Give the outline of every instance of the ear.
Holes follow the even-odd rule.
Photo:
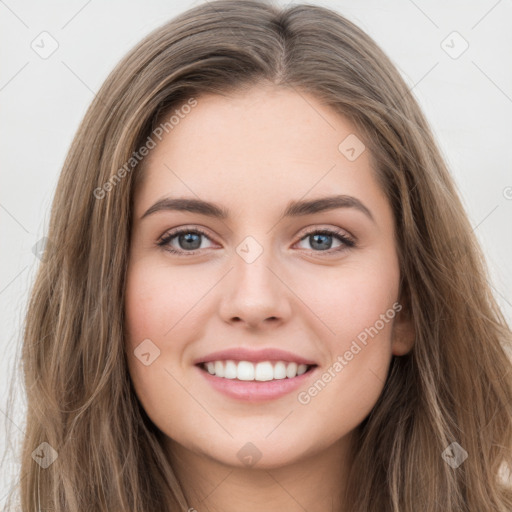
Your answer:
[[[399,302],[402,307],[397,313],[394,320],[391,337],[392,343],[392,354],[395,356],[401,356],[407,354],[413,348],[416,335],[413,318],[409,302],[406,298],[403,303]]]

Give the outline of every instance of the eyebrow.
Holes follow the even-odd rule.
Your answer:
[[[358,199],[352,196],[346,195],[334,195],[311,200],[301,200],[289,202],[283,214],[283,217],[299,217],[340,208],[354,208],[365,214],[369,219],[375,222],[374,217],[369,209]],[[140,220],[145,218],[154,213],[162,211],[182,211],[194,213],[220,219],[229,219],[230,211],[217,204],[194,198],[174,198],[166,197],[159,200],[152,206],[141,216]]]

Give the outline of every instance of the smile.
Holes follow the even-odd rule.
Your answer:
[[[301,363],[281,361],[262,361],[255,363],[247,361],[223,360],[216,360],[195,364],[197,369],[202,377],[213,390],[231,399],[250,403],[274,400],[289,395],[308,383],[317,372],[318,367],[316,364],[308,365]]]
[[[219,360],[215,361],[210,361],[206,363],[202,363],[201,367],[211,375],[226,379],[235,379],[241,381],[267,381],[278,380],[297,377],[305,373],[314,365],[298,364],[294,362],[278,361],[264,361],[256,363],[248,361]]]

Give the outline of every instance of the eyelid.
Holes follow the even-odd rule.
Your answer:
[[[211,241],[214,241],[212,236],[203,228],[196,225],[186,225],[168,230],[157,240],[157,245],[164,248],[170,240],[183,233],[188,233],[192,232],[195,233],[200,234]],[[201,249],[199,249],[192,251],[175,251],[181,253],[194,254]]]
[[[305,236],[309,234],[323,231],[327,231],[338,235],[342,235],[354,241],[354,243],[357,239],[350,232],[345,229],[335,226],[324,224],[325,225],[319,224],[314,224],[304,228],[298,233],[301,233],[300,237],[301,239]]]
[[[315,234],[325,234],[341,240],[341,247],[324,251],[306,250],[311,253],[322,255],[322,253],[325,257],[338,255],[342,251],[357,247],[358,243],[357,239],[347,231],[341,228],[332,226],[328,227],[320,227],[317,225],[306,228],[299,237],[299,240],[294,245],[302,241],[309,236]]]
[[[328,227],[321,227],[321,225],[310,225],[302,230],[298,236],[298,240],[294,244],[294,246],[302,241],[308,236],[314,234],[325,234],[339,239],[342,246],[334,249],[328,249],[324,251],[306,250],[307,252],[322,255],[326,257],[336,255],[340,252],[357,246],[357,239],[351,234],[341,228],[332,226]],[[157,242],[157,246],[169,252],[178,256],[192,256],[205,249],[197,249],[190,251],[170,249],[170,241],[181,234],[186,233],[195,233],[203,236],[212,242],[217,243],[211,235],[202,227],[195,225],[184,225],[167,231],[161,236]]]

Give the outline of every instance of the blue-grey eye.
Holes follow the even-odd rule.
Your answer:
[[[167,234],[158,242],[158,246],[163,247],[170,252],[175,253],[191,253],[201,248],[202,239],[210,240],[209,235],[196,228],[194,229],[183,229],[174,231]],[[173,243],[176,238],[178,247]]]
[[[201,244],[201,239],[202,235],[200,234],[189,232],[191,233],[182,234],[178,235],[177,238],[180,248],[194,250],[200,248]]]
[[[315,230],[308,233],[302,238],[300,242],[307,240],[309,242],[311,249],[317,252],[321,252],[328,251],[333,248],[333,252],[349,247],[354,247],[355,245],[354,241],[349,238],[345,235],[336,231],[328,230]],[[333,246],[333,239],[337,239],[339,245]]]
[[[309,236],[310,242],[312,247],[318,249],[323,250],[330,249],[332,245],[333,241],[333,236],[325,234],[314,234]]]

